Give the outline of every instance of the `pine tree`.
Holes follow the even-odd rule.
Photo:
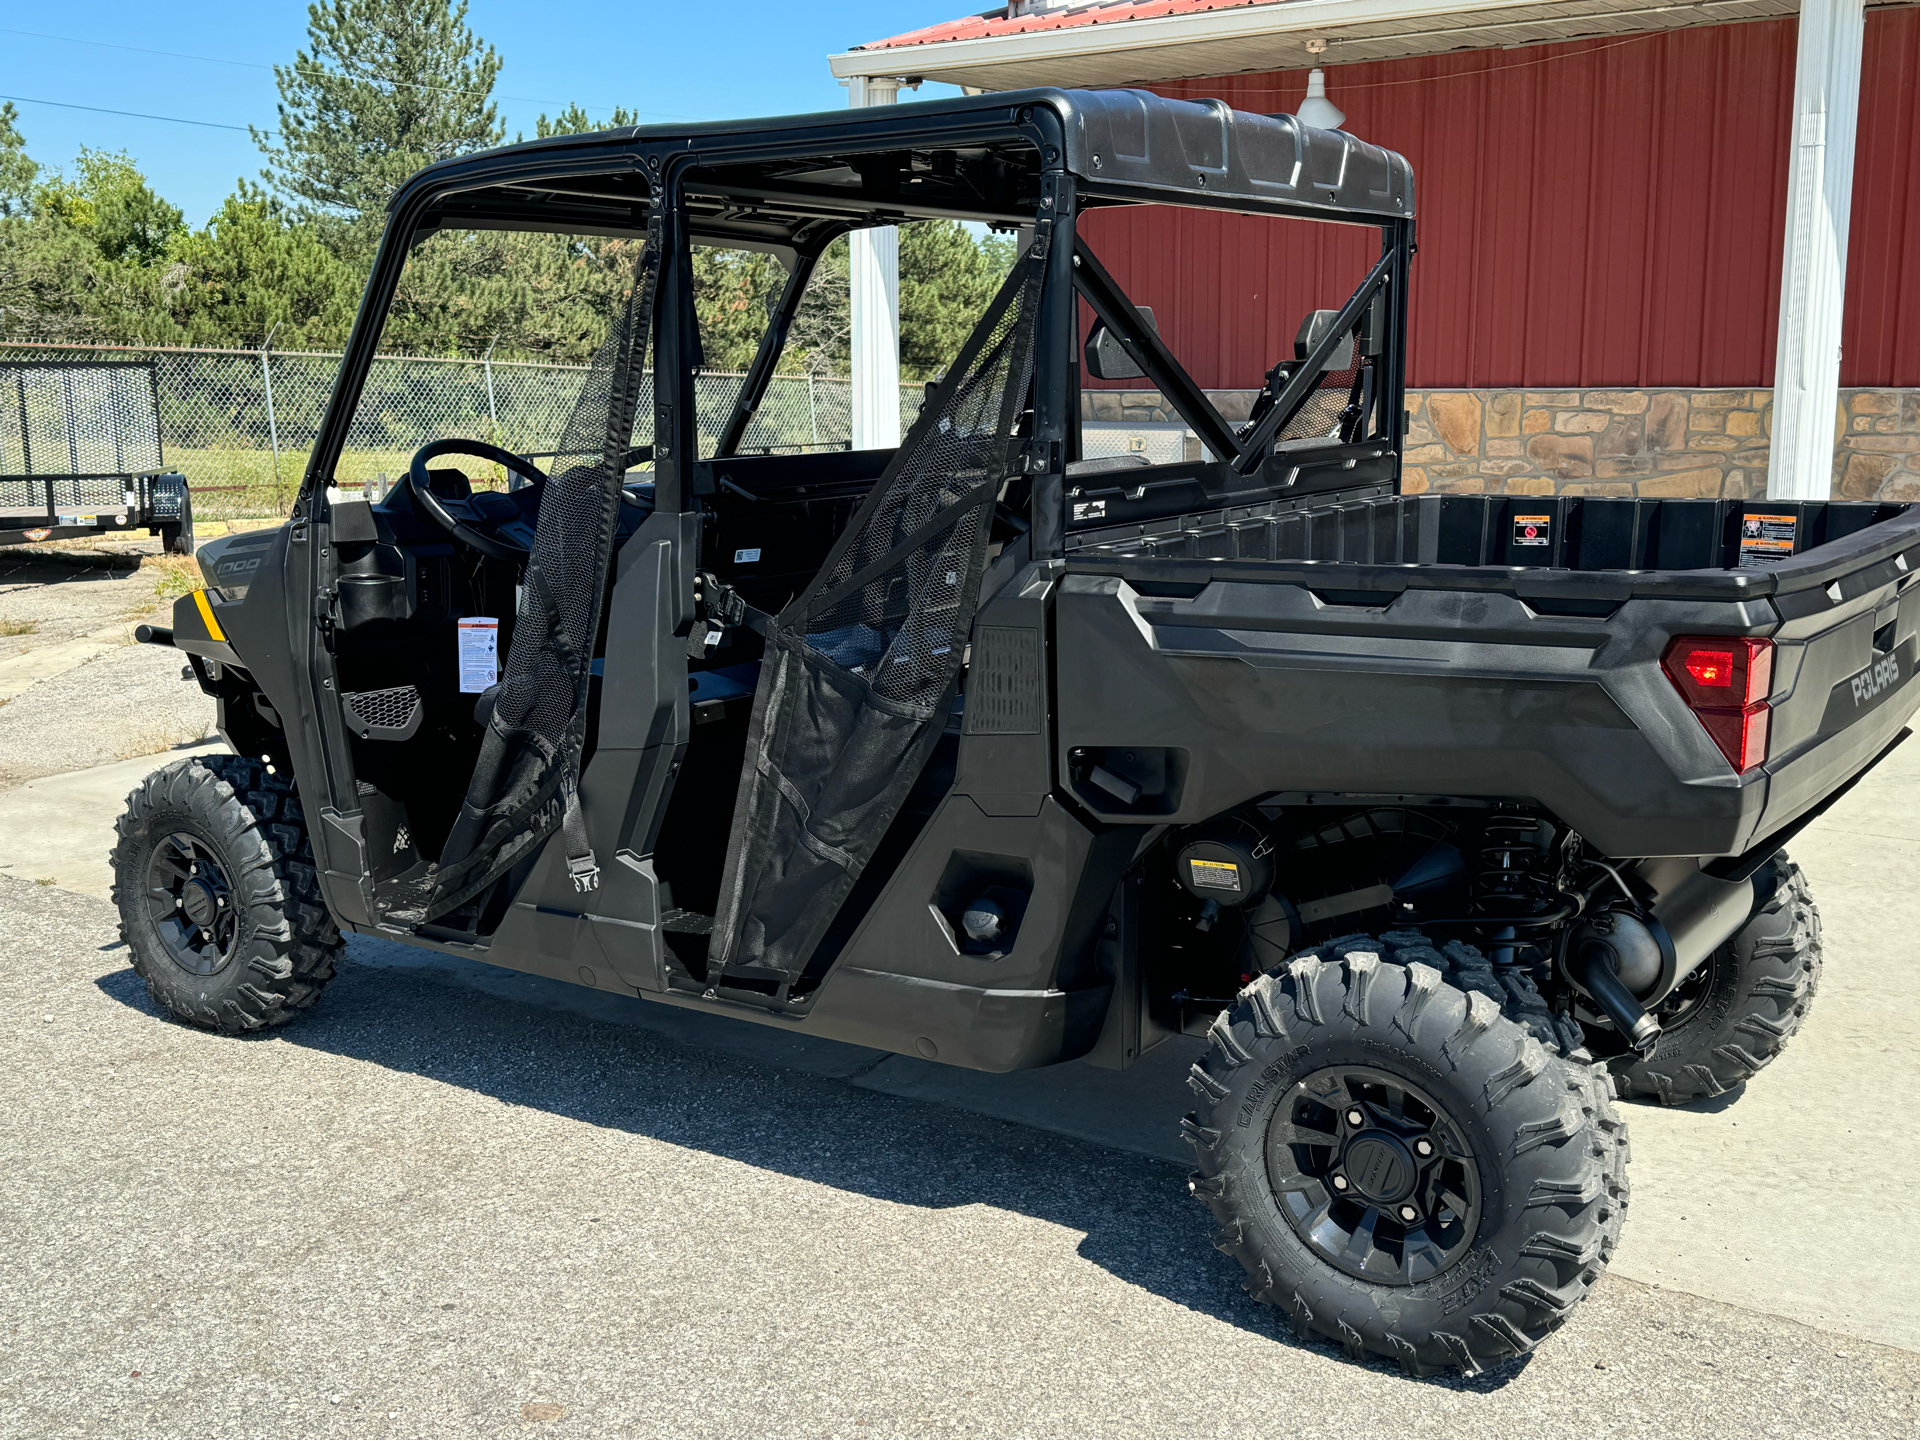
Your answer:
[[[1007,273],[1000,247],[986,253],[964,226],[954,220],[935,220],[905,225],[899,230],[900,368],[903,380],[929,380],[941,375],[954,360]]]
[[[0,218],[18,217],[28,213],[33,186],[40,167],[26,155],[25,139],[17,127],[18,111],[12,102],[0,103]]]
[[[386,202],[409,175],[429,163],[500,143],[504,133],[490,95],[502,63],[497,53],[466,26],[466,0],[329,0],[309,5],[308,48],[274,73],[280,96],[277,133],[253,132],[268,161],[262,177],[307,219],[319,221],[341,254],[362,260],[372,249]]]
[[[640,122],[638,115],[624,107],[615,107],[608,119],[596,119],[577,103],[571,103],[551,119],[543,112],[536,120],[536,138],[547,138],[560,135],[587,134],[599,131],[636,125]]]
[[[188,344],[221,346],[258,344],[272,333],[278,348],[319,349],[342,345],[352,324],[361,289],[361,276],[320,243],[311,226],[289,223],[282,206],[245,186],[241,193],[229,197],[203,230],[178,238],[172,250],[168,304]]]

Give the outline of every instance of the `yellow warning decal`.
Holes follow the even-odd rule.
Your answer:
[[[1189,859],[1191,881],[1195,886],[1237,891],[1241,888],[1238,868],[1235,864],[1196,859]]]
[[[226,638],[214,615],[205,590],[195,590],[193,594],[197,608],[207,628],[209,636],[214,641],[224,643]]]

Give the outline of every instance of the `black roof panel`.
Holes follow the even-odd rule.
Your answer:
[[[1315,129],[1290,116],[1238,112],[1221,100],[1174,100],[1143,90],[1034,89],[897,105],[674,126],[647,126],[540,139],[440,162],[419,172],[394,200],[423,188],[470,191],[502,186],[552,195],[569,188],[565,176],[637,169],[640,152],[667,149],[698,155],[703,176],[751,185],[806,156],[838,157],[999,144],[1012,154],[1034,131],[1023,115],[1043,107],[1058,116],[1067,165],[1089,188],[1127,199],[1310,211],[1368,219],[1406,219],[1414,214],[1413,176],[1405,158],[1340,131]],[[861,166],[864,184],[839,191],[884,211],[913,193]]]

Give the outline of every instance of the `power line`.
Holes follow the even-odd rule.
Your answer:
[[[109,48],[132,53],[251,69],[272,71],[279,68],[270,64],[155,49],[0,26],[0,33],[11,34],[99,48]],[[420,83],[389,81],[395,88],[409,88],[458,95],[476,95],[533,104],[556,105],[580,104],[580,102],[517,95]],[[312,61],[305,65],[290,64],[287,68],[317,75],[339,75]],[[698,118],[671,113],[635,110],[631,112],[670,119],[692,120]],[[587,110],[612,111],[623,107],[598,104],[581,106]]]
[[[245,134],[251,133],[250,127],[139,112],[133,112],[116,109],[12,95],[0,95],[0,100],[70,109],[125,117],[145,119],[239,132]]]

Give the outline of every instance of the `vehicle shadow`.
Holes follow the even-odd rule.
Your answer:
[[[921,1208],[996,1207],[1083,1233],[1077,1252],[1121,1280],[1286,1348],[1341,1355],[1338,1347],[1298,1338],[1280,1313],[1245,1294],[1240,1267],[1210,1246],[1211,1219],[1187,1194],[1184,1167],[1022,1125],[697,1045],[661,1033],[488,993],[441,969],[357,964],[348,960],[320,1005],[285,1028],[240,1041],[298,1045],[474,1091],[505,1103],[692,1149],[868,1198]],[[1403,1381],[1473,1394],[1496,1391],[1520,1376],[1532,1357],[1520,1357],[1468,1379],[1455,1373],[1413,1381],[1386,1360],[1352,1362]],[[165,1020],[130,967],[100,976],[99,989],[128,1007]]]
[[[1665,1106],[1655,1098],[1639,1096],[1631,1097],[1616,1104],[1653,1110],[1672,1110],[1697,1114],[1718,1114],[1731,1108],[1744,1096],[1747,1082],[1741,1081],[1718,1096],[1702,1098],[1674,1106]]]
[[[139,570],[143,556],[140,552],[77,551],[61,553],[8,549],[0,550],[0,586],[70,583],[124,582]]]

